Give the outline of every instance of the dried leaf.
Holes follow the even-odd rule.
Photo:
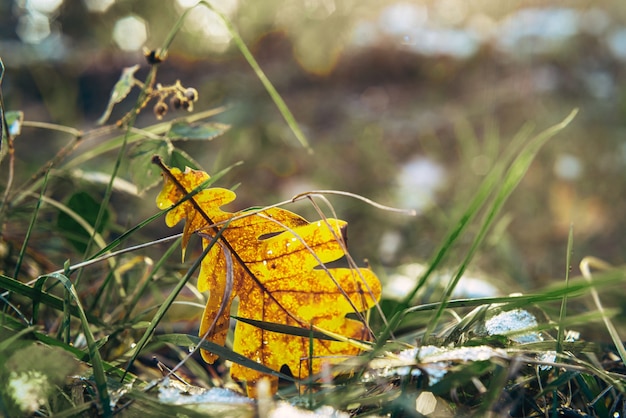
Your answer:
[[[291,212],[280,208],[272,208],[245,216],[246,212],[232,213],[223,211],[220,207],[233,201],[236,196],[233,191],[219,188],[210,188],[199,192],[193,197],[168,212],[166,222],[168,226],[173,226],[184,219],[183,251],[192,233],[200,232],[205,247],[220,228],[215,225],[230,221],[222,235],[223,242],[229,249],[235,259],[233,288],[229,300],[223,300],[226,290],[226,260],[219,246],[214,246],[202,262],[197,286],[200,291],[211,291],[199,330],[201,336],[209,331],[208,340],[223,346],[228,330],[231,303],[235,297],[239,298],[238,317],[250,319],[250,323],[237,321],[234,337],[234,351],[274,370],[286,364],[295,375],[304,378],[320,371],[322,363],[358,354],[360,348],[345,339],[365,340],[370,337],[367,326],[360,321],[346,318],[346,314],[366,311],[376,304],[381,292],[380,282],[372,271],[366,268],[325,268],[322,264],[341,259],[345,254],[345,222],[337,219],[326,219],[311,223]],[[183,172],[174,168],[165,174],[165,184],[157,199],[157,205],[162,209],[168,209],[209,178],[205,172],[188,169]],[[306,330],[326,332],[344,337],[344,341],[317,338],[286,334],[251,325],[254,321],[281,324]],[[248,393],[253,393],[254,382],[267,375],[234,363],[231,369],[232,378],[248,382]],[[213,330],[208,330],[223,303],[227,304]],[[211,364],[216,358],[215,354],[202,350],[203,358]],[[271,377],[274,389],[278,379]]]

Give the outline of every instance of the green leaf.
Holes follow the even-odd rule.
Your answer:
[[[226,132],[230,127],[230,125],[214,122],[210,122],[195,124],[191,124],[184,121],[179,121],[174,123],[173,123],[167,135],[167,137],[173,140],[210,140],[219,136]]]
[[[174,149],[170,157],[170,161],[166,164],[171,167],[176,167],[184,171],[186,167],[194,169],[201,169],[201,166],[190,156],[185,152],[179,149]]]
[[[100,125],[104,124],[110,117],[114,105],[122,101],[128,95],[132,88],[136,84],[136,80],[134,76],[135,72],[139,69],[139,65],[134,65],[134,66],[123,69],[121,77],[115,85],[113,89],[105,112],[97,122]]]
[[[187,167],[199,170],[200,166],[191,156],[181,150],[174,148],[169,139],[161,140],[145,140],[134,145],[129,155],[131,162],[129,166],[129,173],[140,195],[157,184],[161,181],[161,172],[152,162],[153,155],[159,155],[168,166],[180,168],[182,171]]]
[[[85,230],[78,221],[65,212],[59,212],[57,220],[57,225],[62,232],[63,236],[80,252],[84,252],[90,237],[90,233]],[[81,217],[90,225],[94,225],[101,204],[91,197],[87,192],[81,191],[71,196],[66,205],[70,209]],[[102,232],[107,224],[110,217],[108,209],[104,214],[103,220],[98,227],[98,233]]]
[[[140,194],[157,184],[161,179],[161,172],[152,162],[153,155],[159,155],[163,160],[168,161],[174,149],[172,145],[167,139],[163,140],[145,140],[138,143],[133,146],[130,152],[130,156],[129,172],[134,184],[137,186],[138,192]]]

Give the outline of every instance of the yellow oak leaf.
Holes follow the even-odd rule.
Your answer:
[[[236,322],[233,350],[276,371],[286,364],[293,374],[302,378],[320,371],[322,363],[359,354],[359,346],[346,340],[366,340],[371,337],[365,324],[358,320],[346,318],[346,314],[364,312],[374,306],[380,297],[381,284],[371,269],[327,268],[323,264],[341,259],[346,254],[344,236],[347,222],[335,219],[326,219],[311,223],[291,212],[280,208],[272,208],[252,213],[224,211],[219,207],[233,201],[236,196],[231,190],[210,188],[201,191],[166,214],[166,225],[173,226],[184,219],[183,252],[192,233],[199,232],[205,249],[225,221],[229,221],[221,236],[222,244],[213,246],[202,262],[198,280],[198,290],[210,292],[199,331],[200,337],[209,332],[207,340],[223,345],[227,336],[231,304],[234,298],[239,297],[237,317],[325,332],[332,336],[341,335],[345,340],[314,339],[266,330],[241,321]],[[172,169],[166,172],[164,186],[157,198],[157,205],[162,209],[170,208],[207,180],[209,175],[201,171]],[[254,384],[265,374],[235,363],[230,370],[232,378],[247,382],[249,394],[254,394]],[[232,289],[227,301],[227,260],[223,245],[234,259]],[[201,355],[209,364],[215,361],[216,355],[203,350]],[[272,376],[270,380],[275,391],[278,379]]]

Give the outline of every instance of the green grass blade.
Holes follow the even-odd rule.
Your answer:
[[[412,300],[418,292],[424,285],[433,272],[439,267],[449,252],[453,245],[461,236],[480,209],[487,201],[493,190],[502,177],[505,168],[526,139],[529,137],[532,129],[530,125],[525,125],[513,139],[505,154],[501,158],[499,163],[495,165],[485,178],[465,211],[455,223],[452,229],[445,238],[441,246],[439,247],[434,256],[428,264],[428,268],[419,279],[416,285],[396,307],[395,312],[398,313],[408,309]]]
[[[7,338],[0,342],[0,354],[7,350],[15,343],[20,339],[31,332],[35,330],[35,327],[28,327],[20,330],[13,335]]]
[[[311,154],[313,152],[305,135],[298,125],[293,115],[284,101],[271,82],[267,77],[228,17],[215,8],[212,4],[205,1],[201,1],[195,7],[203,5],[217,15],[224,24],[229,32],[238,48],[265,88],[277,107],[279,111],[301,145]],[[174,29],[179,30],[186,15],[194,9],[190,8],[185,11],[177,23]]]
[[[557,354],[563,354],[563,349],[565,332],[567,311],[568,296],[567,294],[563,296],[560,307],[557,331],[556,345],[555,350]],[[573,249],[573,224],[570,225],[567,244],[566,255],[565,285],[569,285],[569,275],[571,268],[571,260]],[[559,402],[558,392],[556,388],[552,393],[553,401],[553,416],[556,416]],[[558,380],[561,372],[557,367],[555,370],[555,376]]]
[[[563,348],[565,332],[565,322],[567,315],[567,310],[568,296],[567,294],[563,296],[561,304],[559,315],[557,331],[556,347],[555,351],[559,354],[563,353]],[[566,253],[566,260],[565,283],[566,288],[569,284],[569,276],[571,268],[571,260],[573,252],[573,224],[571,224],[569,230]],[[554,371],[557,377],[558,377],[560,371],[558,369]],[[556,396],[554,401],[556,406]]]
[[[93,239],[96,244],[100,247],[104,247],[106,244],[104,239],[97,231],[94,226],[93,226],[79,214],[67,206],[51,198],[45,196],[41,196],[41,200],[45,203],[66,214],[72,219],[78,223],[87,233],[94,237]]]
[[[68,293],[75,302],[78,313],[89,351],[89,355],[91,362],[95,381],[98,392],[98,395],[102,416],[107,418],[113,416],[111,408],[111,404],[103,361],[101,357],[94,337],[91,331],[89,321],[86,315],[74,286],[70,280],[64,274],[54,273],[43,277],[55,279],[62,283]]]
[[[16,279],[18,278],[22,263],[27,249],[31,234],[38,216],[39,210],[41,206],[42,199],[45,193],[46,188],[48,181],[49,170],[47,170],[43,180],[43,184],[41,189],[39,198],[33,211],[29,225],[25,235],[24,241],[21,248],[15,268],[13,277]]]
[[[150,284],[151,283],[151,279],[161,268],[173,253],[178,247],[179,249],[182,238],[178,238],[163,254],[159,260],[158,260],[150,274],[143,282],[140,288],[136,290],[131,300],[127,304],[126,314],[124,316],[125,321],[129,319],[133,309],[137,304],[139,300],[144,294],[145,291]]]
[[[131,135],[131,129],[148,93],[148,89],[152,86],[154,78],[156,77],[157,65],[154,64],[147,75],[134,107],[130,114],[126,126],[126,130],[121,143],[108,184],[103,195],[98,213],[94,225],[94,232],[87,243],[87,247],[84,253],[84,258],[87,258],[91,252],[91,248],[93,244],[96,233],[99,229],[105,217],[105,213],[109,204],[114,188],[114,182],[117,176],[125,156],[125,151],[128,144],[128,140]],[[75,280],[77,287],[84,270],[80,269]]]
[[[590,289],[590,293],[593,299],[595,305],[598,310],[603,316],[604,324],[616,348],[623,363],[626,363],[626,348],[615,326],[608,316],[605,314],[606,310],[600,299],[600,297],[595,287],[595,286]],[[604,270],[611,269],[611,266],[607,263],[594,257],[585,257],[580,264],[580,268],[583,273],[583,275],[590,283],[595,282],[595,276],[591,275],[591,267],[597,267]]]
[[[0,288],[4,289],[9,292],[13,292],[28,298],[32,301],[34,307],[37,303],[42,303],[57,310],[62,311],[64,307],[64,303],[62,299],[54,295],[44,292],[39,289],[29,286],[7,276],[0,274]],[[86,316],[90,323],[95,324],[100,324],[100,320],[96,317],[87,313]],[[79,318],[80,314],[76,306],[71,306],[70,309],[72,316]]]
[[[516,296],[510,296],[466,299],[451,300],[446,303],[446,306],[451,309],[464,308],[470,308],[485,305],[494,304],[503,305],[503,308],[510,309],[522,307],[534,304],[539,304],[558,300],[562,300],[565,295],[571,298],[587,296],[589,291],[594,288],[598,289],[603,288],[608,288],[623,283],[626,276],[626,270],[622,269],[617,269],[594,275],[593,282],[588,282],[584,277],[578,277],[570,280],[568,286],[561,282],[550,285],[538,290],[534,293]],[[440,309],[444,302],[436,302],[412,307],[405,310],[402,314],[407,315],[436,310]]]
[[[0,302],[5,304],[1,311],[2,314],[6,314],[7,309],[10,308],[25,324],[29,324],[32,322],[20,311],[19,307],[12,303],[8,298],[10,292],[5,292],[0,295]],[[1,320],[0,325],[4,324]],[[3,316],[4,321],[5,316]]]
[[[448,300],[476,252],[483,241],[501,209],[508,198],[517,186],[529,168],[536,155],[547,141],[566,127],[567,127],[579,111],[575,108],[563,121],[545,130],[532,139],[513,162],[504,177],[502,184],[494,198],[493,202],[483,221],[479,231],[453,279],[448,285],[443,297],[444,302]],[[430,335],[438,323],[445,307],[445,303],[443,303],[430,321],[426,331],[426,338]]]

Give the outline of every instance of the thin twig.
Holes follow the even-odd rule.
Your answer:
[[[298,194],[291,199],[293,203],[294,202],[306,197],[313,195],[338,195],[350,197],[363,201],[368,204],[372,206],[382,210],[404,214],[410,216],[416,216],[417,212],[413,209],[404,209],[396,208],[380,204],[372,200],[357,194],[349,192],[333,190],[315,190]]]
[[[61,269],[45,274],[47,276],[57,274],[62,274],[66,272],[70,273],[79,269],[104,261],[110,258],[116,257],[119,255],[145,248],[155,245],[174,240],[182,236],[182,232],[174,235],[145,243],[140,244],[120,250],[102,255],[102,256],[69,266],[67,269]],[[40,278],[37,278],[25,283],[26,285],[31,286]],[[7,291],[0,295],[0,296],[5,297],[10,293]]]

